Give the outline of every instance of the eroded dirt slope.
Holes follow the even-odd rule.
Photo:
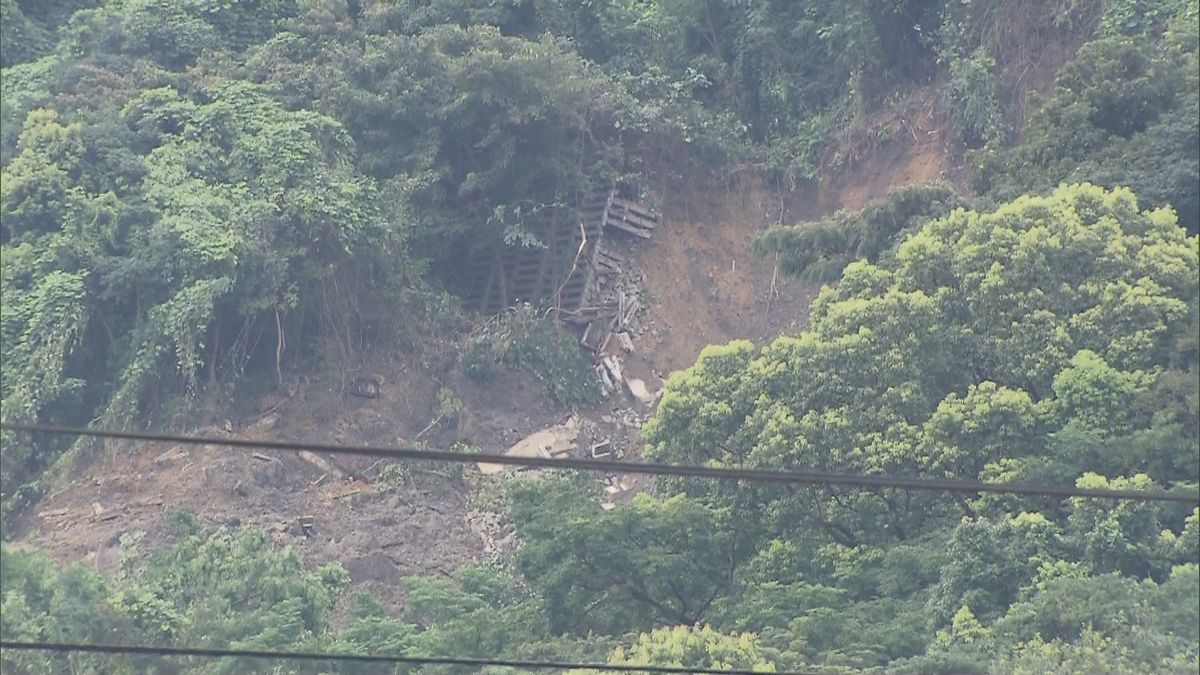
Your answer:
[[[77,468],[64,485],[27,510],[14,531],[17,541],[40,546],[62,561],[84,560],[106,571],[115,565],[122,533],[146,532],[146,546],[163,545],[171,536],[165,514],[175,507],[193,512],[205,526],[262,525],[281,542],[296,546],[310,563],[341,560],[357,585],[366,585],[397,606],[404,601],[397,580],[410,574],[447,574],[465,563],[481,560],[496,549],[496,522],[485,528],[469,504],[470,485],[481,479],[468,467],[468,483],[452,483],[424,470],[389,490],[377,483],[378,464],[361,458],[327,458],[328,467],[305,459],[295,452],[263,452],[261,457],[206,448],[178,448],[160,444],[117,446]],[[952,169],[936,118],[914,109],[914,122],[905,121],[890,141],[868,147],[820,186],[784,195],[753,181],[718,191],[659,190],[662,223],[651,240],[621,243],[637,271],[646,301],[633,342],[636,352],[624,356],[628,370],[655,391],[669,372],[690,366],[704,346],[744,337],[759,343],[804,327],[809,303],[818,289],[775,275],[775,263],[749,251],[750,238],[769,225],[813,219],[838,208],[855,208],[897,186],[946,176]],[[290,398],[273,397],[228,423],[195,432],[249,438],[318,440],[342,444],[391,444],[416,437],[432,420],[438,388],[451,388],[466,405],[458,423],[429,431],[423,439],[438,448],[460,441],[497,454],[532,432],[561,422],[570,414],[549,403],[532,377],[511,373],[484,384],[471,382],[453,369],[454,359],[422,368],[401,355],[380,355],[373,371],[383,379],[376,399],[338,396],[316,384],[298,385]],[[653,411],[626,395],[617,395],[582,414],[579,456],[594,442],[608,439],[619,452],[638,453],[641,448],[638,428]],[[302,533],[298,520],[309,515],[315,520],[311,535]],[[635,491],[645,482],[625,481]]]

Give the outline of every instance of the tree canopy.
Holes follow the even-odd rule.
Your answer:
[[[427,365],[439,337],[457,343],[439,359],[477,380],[506,367],[530,372],[555,406],[585,408],[599,400],[592,364],[538,306],[523,305],[482,321],[456,302],[464,254],[544,247],[547,228],[576,227],[580,207],[611,192],[651,197],[657,183],[691,196],[751,174],[779,192],[826,177],[863,143],[889,143],[887,122],[927,105],[958,181],[903,186],[863,208],[760,232],[751,246],[805,282],[824,282],[803,329],[757,345],[743,339],[706,348],[691,367],[671,375],[644,435],[646,459],[682,464],[1147,490],[1200,485],[1200,3],[1195,0],[851,0],[0,0],[0,414],[5,422],[167,428],[201,424],[304,373],[333,372],[330,391],[343,391],[368,356]],[[588,476],[529,476],[498,486],[470,486],[459,472],[443,479],[493,496],[518,545],[512,556],[404,578],[398,607],[353,588],[341,564],[307,565],[300,551],[260,527],[203,527],[186,512],[167,516],[177,529],[154,548],[140,531],[124,533],[115,571],[54,560],[27,543],[0,546],[0,632],[7,639],[92,641],[853,673],[1196,672],[1200,660],[1200,510],[1164,503],[803,487],[667,478],[611,504]],[[284,664],[5,652],[4,672],[91,673],[379,672],[346,663]],[[5,531],[88,445],[4,431],[0,489]],[[439,383],[434,425],[460,413],[463,402]],[[1049,97],[1026,96],[1030,83],[1064,60]],[[395,667],[394,672],[458,673],[460,669]]]

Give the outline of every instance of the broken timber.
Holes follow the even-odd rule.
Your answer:
[[[649,240],[658,224],[658,217],[646,208],[634,202],[610,196],[608,200],[585,205],[581,211],[585,219],[599,217],[607,229],[609,227]]]
[[[466,307],[487,315],[496,314],[518,302],[550,302],[561,317],[581,325],[597,317],[579,317],[596,277],[620,273],[625,260],[603,244],[603,237],[610,231],[617,231],[644,239],[650,239],[660,219],[646,207],[611,193],[606,200],[589,203],[578,209],[549,208],[531,216],[523,224],[525,230],[540,242],[541,246],[520,246],[496,245],[475,247],[463,252],[461,280]]]

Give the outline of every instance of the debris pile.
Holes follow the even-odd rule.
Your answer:
[[[580,430],[581,422],[578,417],[573,416],[564,423],[535,432],[524,438],[512,446],[503,454],[507,456],[526,457],[559,458],[566,456],[575,446]],[[501,473],[506,469],[506,465],[480,462],[477,466],[482,474],[489,475]]]

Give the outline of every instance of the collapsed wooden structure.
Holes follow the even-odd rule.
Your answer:
[[[610,194],[606,199],[588,204],[577,210],[555,209],[526,224],[526,228],[543,245],[534,247],[496,245],[469,251],[465,257],[463,271],[459,277],[466,308],[485,314],[496,314],[519,302],[551,305],[561,320],[584,326],[594,324],[603,314],[622,319],[633,313],[623,300],[613,307],[590,306],[590,293],[597,278],[619,273],[624,262],[622,257],[604,245],[605,236],[613,231],[647,240],[659,224],[658,216],[639,204]],[[590,329],[585,328],[584,341],[587,345]]]

